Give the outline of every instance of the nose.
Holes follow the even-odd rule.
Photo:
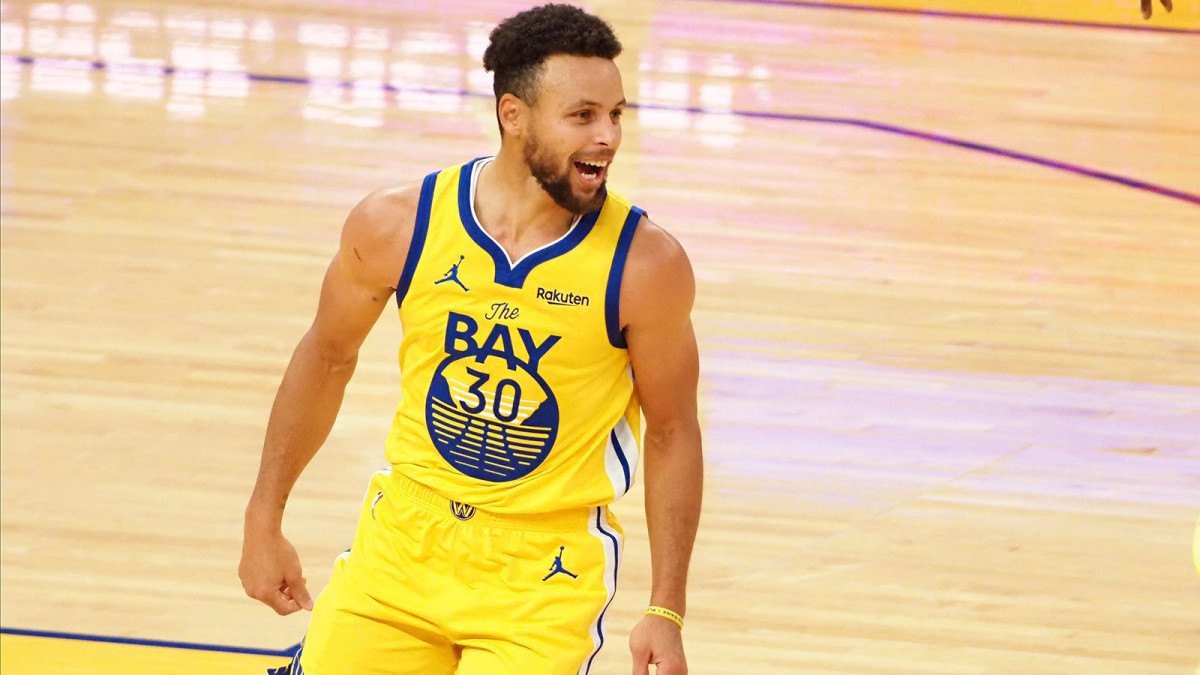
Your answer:
[[[621,128],[619,120],[607,120],[599,123],[595,139],[598,144],[615,150],[619,146],[621,139]]]

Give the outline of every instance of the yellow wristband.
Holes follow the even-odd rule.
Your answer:
[[[675,623],[682,629],[683,627],[683,621],[681,616],[677,613],[668,609],[656,606],[651,606],[646,610],[645,614],[659,616],[667,619]]]

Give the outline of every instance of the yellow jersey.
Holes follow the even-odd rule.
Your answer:
[[[626,345],[620,329],[618,304],[623,270],[630,243],[643,211],[609,190],[601,208],[578,218],[566,234],[516,261],[480,226],[473,205],[479,171],[492,158],[482,158],[426,176],[422,186],[412,241],[396,293],[404,337],[399,352],[403,392],[385,448],[392,470],[454,501],[496,513],[529,514],[608,504],[628,492],[640,455],[640,417]]]

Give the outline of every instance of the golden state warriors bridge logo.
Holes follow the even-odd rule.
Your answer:
[[[426,408],[426,423],[435,447],[447,462],[466,475],[493,482],[507,482],[526,476],[544,461],[553,447],[557,434],[560,414],[555,396],[546,382],[537,372],[540,361],[561,338],[554,335],[537,338],[525,329],[496,322],[485,335],[476,320],[467,315],[449,312],[445,338],[446,359],[436,369],[429,390]]]

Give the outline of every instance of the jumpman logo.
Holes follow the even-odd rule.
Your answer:
[[[451,281],[457,284],[465,291],[470,291],[458,278],[458,271],[460,266],[465,258],[466,257],[460,254],[460,260],[456,263],[446,272],[441,280],[435,281],[435,285]]]
[[[563,567],[562,562],[562,555],[565,548],[566,547],[560,546],[560,551],[550,568],[550,573],[542,581],[546,581],[555,575],[560,573],[565,574],[573,578],[577,578],[577,575],[570,572]]]

